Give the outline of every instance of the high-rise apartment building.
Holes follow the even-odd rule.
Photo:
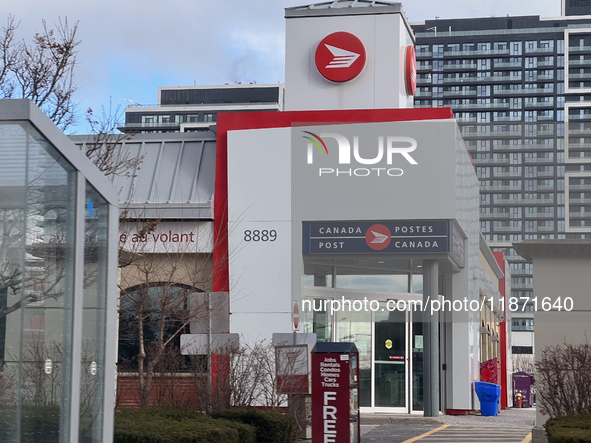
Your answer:
[[[543,19],[538,16],[500,17],[469,19],[430,20],[412,25],[416,34],[417,72],[417,90],[414,107],[452,107],[475,165],[480,182],[480,228],[492,249],[504,251],[510,262],[512,274],[512,297],[530,297],[524,313],[512,313],[516,329],[533,329],[532,265],[516,254],[510,243],[527,239],[582,238],[591,234],[591,15]],[[566,13],[591,14],[591,6],[582,7],[577,0],[567,0]],[[521,354],[533,352],[527,343],[514,343]]]

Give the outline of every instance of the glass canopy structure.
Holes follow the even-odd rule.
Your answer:
[[[33,103],[27,100],[0,100],[0,442],[112,442],[116,335],[116,302],[118,206],[116,193],[111,184],[85,156]]]

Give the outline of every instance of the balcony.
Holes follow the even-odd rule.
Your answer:
[[[582,79],[591,80],[591,73],[582,73],[584,74],[578,73],[569,73],[569,80],[572,79]]]
[[[541,144],[520,144],[516,145],[497,145],[493,146],[494,151],[501,150],[543,150],[547,149],[549,150],[554,149],[553,145]]]
[[[483,133],[484,135],[485,133],[487,137],[521,137],[521,131],[492,131]]]
[[[483,191],[503,191],[520,192],[522,191],[521,187],[518,188],[513,186],[507,185],[490,185],[488,186],[480,186],[480,190]]]
[[[492,228],[493,232],[522,232],[523,228],[518,226],[498,226]]]
[[[570,198],[569,200],[569,204],[591,204],[591,199],[585,198]]]
[[[591,184],[571,184],[568,186],[569,190],[576,190],[591,191]]]
[[[417,80],[417,84],[431,84],[432,82],[432,78],[418,78]]]
[[[554,218],[556,214],[552,213],[536,212],[529,213],[531,212],[526,212],[525,214],[525,218]]]
[[[496,122],[520,122],[522,121],[522,117],[520,116],[505,116],[501,117],[495,117],[494,120]]]
[[[476,117],[462,117],[460,118],[456,118],[456,121],[460,123],[472,123],[476,122]]]
[[[524,159],[526,164],[535,163],[552,163],[554,162],[554,158],[536,157],[532,158],[526,158]]]
[[[515,95],[528,94],[538,94],[553,93],[553,88],[529,88],[525,89],[500,89],[493,91],[494,94],[503,95],[510,95],[517,94]]]
[[[511,328],[512,331],[534,331],[534,326],[530,325],[512,325]],[[519,304],[519,310],[520,312],[524,312],[526,311],[521,311],[521,304]],[[511,270],[511,274],[513,275],[515,271]],[[511,287],[516,287],[516,286],[512,284]],[[532,271],[530,271],[530,274],[532,274]]]
[[[521,68],[522,64],[521,62],[502,62],[500,63],[496,63],[494,64],[494,68]]]
[[[588,219],[586,218],[591,218],[591,212],[569,212],[569,216],[571,219],[574,218],[583,218]]]
[[[569,46],[568,51],[569,49],[569,53],[572,52],[587,52],[591,51],[591,46]]]
[[[578,60],[572,59],[568,61],[569,66],[574,66],[572,65],[579,66],[591,66],[591,59],[582,60]]]
[[[480,216],[481,219],[486,218],[486,219],[493,218],[510,218],[510,213],[506,212],[508,213],[481,213]]]
[[[539,75],[538,76],[538,80],[552,80],[554,79],[554,75],[552,74],[541,74]]]
[[[525,48],[525,53],[531,54],[532,53],[552,53],[554,52],[554,48],[552,47],[540,47],[538,48]]]
[[[444,97],[448,97],[467,96],[476,96],[477,91],[475,90],[473,91],[444,91],[443,94]]]
[[[474,83],[495,82],[499,82],[512,81],[516,82],[521,81],[521,76],[483,76],[481,77],[458,77],[444,78],[444,83]]]
[[[474,163],[477,165],[488,164],[509,164],[509,158],[493,159],[495,158],[491,159],[474,159]],[[487,187],[481,187],[481,189],[485,189]],[[476,134],[478,133],[473,133]]]
[[[509,55],[509,49],[498,49],[496,50],[473,50],[451,51],[444,51],[444,56],[460,57],[465,56],[469,56],[492,55]]]
[[[498,172],[494,173],[494,178],[516,177],[522,178],[522,173],[520,172]]]
[[[416,97],[431,97],[432,95],[431,91],[416,91],[415,96]]]
[[[128,122],[123,125],[119,125],[117,128],[122,131],[128,131],[132,129],[138,129],[140,130],[144,128],[157,129],[155,128],[162,129],[180,129],[180,123],[174,122],[164,122],[160,123],[156,122],[144,123],[130,123]]]
[[[569,143],[569,150],[573,150],[582,149],[591,148],[591,143]]]
[[[450,71],[454,70],[461,71],[471,69],[477,69],[477,64],[473,63],[471,64],[448,64],[443,67],[444,71]]]
[[[509,108],[509,103],[491,103],[479,104],[473,103],[475,104],[453,104],[447,105],[453,109],[505,109]]]
[[[586,128],[584,129],[569,129],[568,133],[571,135],[586,135],[591,136],[591,128]]]
[[[555,66],[555,62],[553,61],[549,61],[541,60],[543,61],[538,61],[538,67],[553,67]]]
[[[514,205],[518,204],[527,205],[532,205],[553,204],[555,199],[526,199],[522,198],[516,199],[508,199],[510,198],[502,199],[497,199],[493,198],[493,204]],[[591,190],[591,184],[589,189]]]
[[[540,232],[555,232],[555,227],[553,226],[538,226],[537,230]]]
[[[419,58],[432,57],[432,52],[416,52],[416,58]]]
[[[568,118],[569,122],[571,120],[586,120],[591,119],[591,114],[577,114],[573,115],[569,115]]]
[[[424,71],[430,71],[432,70],[432,66],[431,64],[427,64],[421,65],[417,64],[417,72]]]
[[[533,270],[531,269],[511,269],[511,275],[533,275]]]
[[[554,103],[553,101],[545,101],[541,102],[525,102],[525,106],[526,108],[530,108],[553,107]]]

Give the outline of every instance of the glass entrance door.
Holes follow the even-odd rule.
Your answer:
[[[406,408],[407,387],[406,366],[406,316],[405,312],[394,311],[390,312],[377,311],[374,320],[374,350],[375,354],[374,367],[374,407]]]
[[[359,351],[360,386],[359,395],[359,405],[367,412],[386,412],[407,413],[423,411],[423,345],[422,312],[411,310],[388,310],[386,303],[391,294],[315,287],[306,289],[305,297],[318,300],[316,306],[320,306],[322,300],[363,300],[364,297],[378,299],[380,306],[378,310],[341,310],[331,315],[325,311],[313,313],[314,325],[310,324],[309,332],[318,332],[318,328],[322,327],[331,333],[319,340],[355,343]],[[396,293],[397,299],[401,302],[422,299],[422,294]]]

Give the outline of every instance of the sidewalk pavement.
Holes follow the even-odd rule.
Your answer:
[[[374,436],[383,435],[401,434],[398,440],[402,441],[423,434],[444,424],[453,426],[468,427],[484,427],[514,428],[520,431],[524,428],[532,428],[535,420],[535,408],[515,409],[511,408],[500,412],[499,416],[491,417],[482,416],[478,414],[465,415],[461,416],[443,415],[433,418],[426,417],[416,414],[361,414],[361,435],[370,437],[369,433]]]

